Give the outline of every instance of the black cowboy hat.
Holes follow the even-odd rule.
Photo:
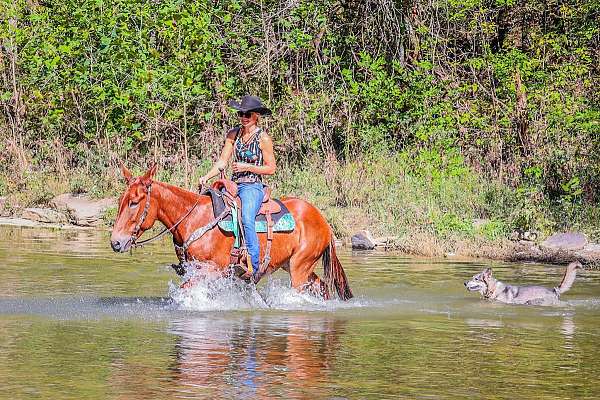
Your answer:
[[[239,102],[232,100],[229,102],[229,106],[239,111],[246,112],[250,111],[258,113],[262,115],[271,115],[272,113],[270,109],[264,106],[259,97],[247,95],[242,97],[241,102]]]

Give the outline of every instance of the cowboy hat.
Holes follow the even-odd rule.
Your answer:
[[[259,97],[247,95],[242,97],[241,102],[239,102],[232,100],[229,102],[229,106],[239,111],[246,112],[250,111],[258,113],[262,115],[268,115],[272,114],[271,110],[263,105]]]

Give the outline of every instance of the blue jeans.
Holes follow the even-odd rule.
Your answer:
[[[247,248],[251,259],[253,270],[256,273],[259,269],[259,261],[260,251],[258,237],[255,226],[255,219],[261,206],[264,195],[263,183],[259,182],[254,183],[238,183],[238,196],[240,197],[242,205],[242,224]]]

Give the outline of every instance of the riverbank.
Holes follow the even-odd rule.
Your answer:
[[[339,237],[338,245],[360,250],[392,251],[403,254],[435,258],[477,258],[508,261],[532,261],[559,264],[566,263],[576,259],[583,263],[596,265],[600,263],[600,244],[591,242],[583,233],[558,233],[539,239],[533,234],[514,232],[511,236],[512,240],[505,238],[487,239],[482,236],[442,238],[422,230],[414,230],[400,236],[373,237],[369,230],[362,229],[351,235]],[[10,210],[0,208],[0,225],[47,229],[84,230],[109,230],[115,215],[116,198],[93,199],[86,195],[62,194],[52,199],[47,207],[14,208]],[[361,228],[369,228],[363,219]],[[475,224],[485,224],[487,221],[475,221]],[[0,205],[5,202],[0,198]],[[355,227],[358,220],[354,219]]]

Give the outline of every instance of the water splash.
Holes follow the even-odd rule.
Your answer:
[[[367,299],[359,296],[346,302],[335,299],[327,300],[306,292],[299,292],[290,285],[289,280],[268,277],[265,284],[257,286],[245,283],[237,278],[229,277],[213,277],[207,276],[200,279],[190,288],[182,288],[174,282],[169,282],[169,295],[172,299],[175,306],[179,309],[193,311],[225,311],[267,309],[276,310],[331,311],[342,309],[383,306],[389,305],[390,301],[383,302]]]
[[[268,306],[257,291],[255,286],[246,284],[240,280],[232,277],[205,277],[197,280],[191,288],[182,288],[177,284],[173,282],[169,282],[169,294],[178,309],[197,311],[212,311],[245,310],[261,308],[268,308]]]

